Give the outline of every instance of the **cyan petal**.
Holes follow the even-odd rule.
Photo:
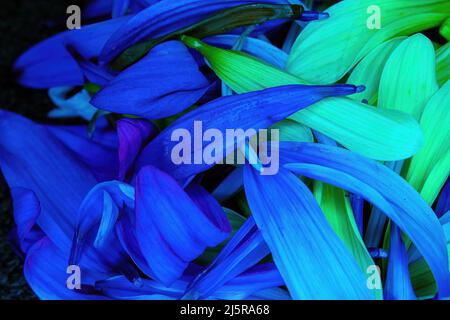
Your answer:
[[[364,274],[349,251],[332,229],[310,191],[296,176],[283,168],[275,176],[263,176],[247,165],[244,172],[244,179],[246,195],[253,216],[272,254],[274,261],[294,299],[373,299],[374,297],[368,288]]]
[[[280,149],[280,159],[287,164],[286,167],[298,174],[329,183],[358,194],[381,209],[414,243],[424,257],[431,268],[438,284],[440,296],[446,296],[450,291],[450,275],[447,264],[447,252],[444,232],[434,213],[421,197],[408,183],[395,173],[378,163],[346,150],[323,145],[303,143],[281,142]]]

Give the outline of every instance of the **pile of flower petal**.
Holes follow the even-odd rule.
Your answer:
[[[331,1],[243,0],[126,0],[94,1],[83,9],[83,17],[96,23],[83,22],[81,29],[66,31],[37,44],[18,58],[14,66],[20,85],[47,90],[56,107],[48,114],[48,118],[77,118],[79,125],[54,125],[37,123],[11,112],[0,111],[0,168],[11,190],[16,226],[12,231],[13,242],[24,255],[24,274],[30,286],[40,299],[444,299],[450,296],[449,254],[450,250],[450,69],[450,5],[448,0],[357,0]],[[247,156],[246,164],[225,164],[219,159],[215,162],[175,163],[172,158],[174,129],[183,129],[194,135],[196,121],[223,134],[229,128],[280,130],[278,173],[264,176],[260,162],[250,162],[251,155],[258,156],[247,140],[231,145]],[[208,143],[202,142],[183,155],[190,159]]]

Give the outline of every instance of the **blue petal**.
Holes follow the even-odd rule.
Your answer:
[[[80,269],[81,289],[69,289],[66,284],[70,275],[67,271],[67,256],[47,238],[43,238],[31,247],[27,255],[24,266],[24,274],[27,281],[30,285],[34,292],[40,299],[49,300],[64,299],[64,300],[97,299],[105,299],[98,293],[86,294],[86,289],[88,289],[89,285],[93,285],[96,278],[103,278],[102,274],[95,273],[88,267]]]
[[[112,15],[113,18],[121,17],[121,16],[125,15],[128,10],[130,4],[130,0],[113,0]]]
[[[36,221],[41,211],[39,200],[31,190],[17,187],[11,189],[11,194],[13,201],[14,220],[17,227],[17,236],[21,250],[26,253],[31,245],[42,237],[42,233],[36,226]]]
[[[119,141],[119,172],[118,179],[123,180],[128,170],[133,163],[135,159],[142,147],[157,131],[155,127],[148,121],[141,119],[135,119],[123,118],[116,122]]]
[[[355,216],[355,221],[357,225],[360,234],[363,236],[363,215],[364,203],[364,199],[358,195],[351,192],[350,196],[351,206]]]
[[[122,72],[94,96],[91,102],[95,107],[117,113],[131,114],[150,119],[154,119],[166,117],[179,113],[194,104],[206,91],[209,85],[207,80],[199,70],[193,58],[186,47],[180,41],[170,41],[157,46],[141,60]]]
[[[408,266],[408,256],[406,250],[405,244],[403,243],[401,233],[397,226],[393,223],[391,225],[389,258],[384,296],[387,300],[414,300],[416,299],[409,275]]]
[[[236,168],[226,177],[222,181],[216,188],[213,192],[212,195],[221,203],[226,200],[230,198],[238,192],[243,188],[243,167],[241,166]]]
[[[6,111],[0,111],[0,165],[3,173],[10,187],[23,187],[32,190],[40,201],[41,211],[37,223],[55,244],[62,248],[69,249],[75,224],[74,216],[85,195],[97,182],[90,170],[61,142],[44,126],[38,125],[22,117]]]
[[[442,190],[436,205],[435,212],[438,217],[440,217],[447,213],[450,209],[450,179],[448,179]]]
[[[274,260],[291,294],[294,299],[374,299],[367,286],[365,277],[352,255],[332,229],[310,191],[296,176],[283,168],[275,176],[263,176],[247,165],[244,172],[244,182],[247,199],[255,221],[271,251]]]
[[[360,195],[381,209],[414,243],[424,257],[431,269],[435,277],[440,295],[445,297],[450,291],[450,276],[448,268],[448,257],[444,232],[434,213],[415,190],[404,180],[391,170],[376,162],[346,150],[317,144],[281,142],[280,151],[280,159],[287,164],[286,167],[295,173],[326,182]]]
[[[88,138],[88,128],[84,125],[79,126],[50,126],[46,128],[60,141],[65,144],[79,161],[89,167],[91,171],[97,179],[99,181],[111,180],[117,176],[118,169],[117,148],[117,136],[113,131],[108,128],[97,128],[92,138]]]
[[[385,228],[387,217],[379,208],[374,206],[371,211],[369,219],[367,226],[366,234],[364,236],[364,241],[368,247],[378,247],[383,236]],[[385,162],[386,167],[392,170],[398,174],[400,174],[404,161],[395,161],[391,162]]]
[[[215,259],[206,270],[202,272],[199,276],[195,278],[188,288],[184,296],[185,299],[203,299],[211,295],[215,295],[217,290],[225,283],[259,262],[259,261],[270,253],[260,234],[252,218],[249,218],[230,240]],[[248,294],[255,292],[260,288],[255,286]]]
[[[148,165],[140,171],[136,179],[136,237],[140,246],[143,256],[154,273],[156,278],[165,284],[169,284],[179,278],[189,262],[198,257],[207,246],[215,246],[226,239],[231,229],[227,220],[201,211],[178,184],[168,175]]]
[[[83,73],[75,60],[67,48],[69,46],[75,49],[83,58],[88,59],[98,56],[107,39],[123,24],[131,18],[125,17],[85,26],[78,30],[67,31],[52,37],[36,45],[23,54],[15,63],[14,67],[15,71],[18,75],[18,82],[23,85],[34,88],[46,88],[62,86],[69,86],[82,85],[84,81]]]
[[[100,58],[101,63],[108,63],[130,46],[148,38],[155,39],[190,25],[194,24],[211,15],[219,11],[224,9],[241,5],[256,3],[287,3],[283,0],[211,0],[207,1],[195,0],[181,0],[177,1],[169,0],[163,0],[155,4],[140,12],[116,32],[108,41],[102,51]]]
[[[189,132],[191,137],[195,137],[194,127],[200,122],[204,131],[211,129],[220,130],[224,137],[227,128],[239,128],[245,130],[251,128],[255,130],[266,128],[295,112],[329,96],[338,96],[356,93],[361,88],[350,85],[320,86],[291,85],[262,90],[244,94],[219,98],[185,115],[176,121],[155,138],[142,152],[137,162],[137,168],[150,164],[168,172],[178,180],[182,180],[206,170],[214,165],[205,163],[199,164],[174,164],[172,160],[172,152],[178,142],[172,140],[172,134],[174,130],[181,129]],[[223,146],[223,154],[239,145],[244,141],[226,141]],[[193,159],[195,152],[200,152],[210,143],[202,141],[199,145],[191,147],[191,154],[187,156]],[[200,146],[202,150],[196,150]]]

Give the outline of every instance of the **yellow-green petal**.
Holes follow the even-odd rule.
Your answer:
[[[388,110],[382,110],[345,98],[329,98],[302,110],[289,118],[293,120],[307,126],[328,136],[349,149],[373,159],[389,161],[404,159],[414,155],[421,146],[422,138],[419,125],[410,115]],[[284,71],[269,65],[249,55],[234,51],[213,47],[193,38],[183,36],[182,40],[189,46],[201,52],[207,59],[211,67],[219,77],[233,90],[238,93],[244,93],[282,85],[303,84],[302,80]]]
[[[314,195],[332,228],[352,253],[363,273],[367,275],[367,271],[369,267],[375,265],[361,237],[356,224],[349,199],[344,190],[318,181],[314,181]],[[381,288],[376,288],[372,290],[377,299],[382,299],[382,292]]]
[[[317,84],[329,84],[334,83],[340,79],[365,56],[381,43],[396,36],[409,35],[427,29],[438,26],[450,15],[448,0],[345,0],[332,6],[327,11],[330,15],[329,19],[310,23],[300,34],[293,46],[288,60],[287,71],[309,82]]]

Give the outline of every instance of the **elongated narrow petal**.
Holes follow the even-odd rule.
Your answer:
[[[88,243],[88,234],[93,231],[95,235],[94,246],[99,248],[104,247],[108,238],[112,238],[112,242],[116,242],[115,234],[111,232],[113,230],[119,214],[119,209],[125,207],[133,208],[135,199],[134,190],[131,186],[125,184],[117,181],[111,181],[98,184],[87,194],[80,206],[75,217],[76,225],[74,229],[74,240],[71,249],[70,264],[78,264],[81,258],[82,251],[93,243]],[[115,254],[121,254],[121,250],[116,250],[108,254],[112,255]]]
[[[134,161],[142,147],[156,132],[156,128],[148,121],[141,119],[135,119],[125,118],[117,121],[117,127],[119,143],[119,170],[118,179],[122,181],[125,177],[128,170]]]
[[[120,74],[94,96],[91,102],[95,107],[117,113],[131,114],[150,119],[167,117],[183,111],[195,103],[206,91],[209,85],[208,81],[198,69],[196,62],[183,44],[177,41],[171,41],[157,46],[143,59]]]
[[[365,276],[349,251],[331,228],[319,206],[306,186],[294,175],[284,169],[274,176],[262,176],[250,167],[246,167],[244,178],[246,194],[252,214],[266,242],[270,249],[274,260],[291,294],[294,299],[369,299],[374,298],[367,286]]]
[[[294,112],[310,105],[326,97],[351,94],[357,92],[360,88],[349,85],[323,86],[299,86],[287,86],[268,89],[257,92],[219,98],[187,114],[176,121],[155,138],[142,152],[137,162],[138,168],[147,164],[151,164],[169,173],[177,179],[187,178],[197,173],[204,171],[223,159],[229,150],[235,150],[243,141],[241,136],[236,139],[229,139],[221,144],[217,141],[213,142],[223,155],[213,163],[201,161],[199,164],[195,158],[199,155],[203,155],[203,148],[209,144],[202,141],[191,146],[192,138],[198,137],[198,126],[200,125],[205,132],[209,129],[218,130],[225,138],[227,129],[234,128],[245,130],[252,129],[256,130],[265,128],[285,118]],[[187,163],[175,164],[173,160],[174,147],[179,144],[179,140],[173,141],[172,136],[177,128],[189,136],[183,143],[189,145],[189,151],[183,157],[190,159]]]
[[[407,158],[416,153],[421,145],[422,141],[420,128],[412,117],[396,112],[382,110],[348,99],[326,99],[294,114],[290,118],[330,137],[349,149],[378,160],[397,160]],[[183,41],[203,54],[215,72],[230,88],[239,93],[249,92],[275,86],[304,83],[304,81],[290,74],[243,53],[230,50],[225,50],[207,45],[196,39],[188,37],[182,37]]]
[[[270,64],[282,69],[285,67],[287,60],[287,54],[283,51],[275,46],[263,40],[255,38],[250,37],[246,37],[243,42],[242,51],[251,55],[257,57]],[[228,48],[232,48],[241,37],[237,35],[219,35],[204,39],[205,42],[214,46],[224,47]]]
[[[98,56],[103,46],[111,35],[124,23],[130,18],[124,17],[86,26],[78,30],[67,31],[44,41],[36,45],[23,54],[15,63],[14,67],[15,71],[18,75],[18,82],[23,85],[34,88],[46,88],[62,86],[69,86],[82,85],[84,81],[83,73],[76,61],[67,49],[67,45],[73,47],[80,55],[86,59]]]
[[[430,40],[422,34],[416,34],[403,41],[393,52],[386,63],[380,82],[378,101],[378,107],[399,110],[412,115],[415,119],[419,120],[428,101],[438,89],[436,78],[436,73],[435,54],[433,46]]]
[[[386,279],[385,296],[387,300],[414,300],[416,299],[409,275],[408,268],[408,257],[405,245],[402,240],[401,233],[395,224],[391,224],[389,257],[389,261]]]
[[[174,1],[170,0],[163,0],[155,4],[140,12],[116,32],[108,41],[103,49],[100,60],[106,63],[109,62],[126,49],[140,41],[146,39],[156,39],[198,22],[221,10],[237,6],[258,3],[279,3],[286,4],[286,1],[282,0],[211,0],[207,1],[191,0]]]
[[[418,250],[410,251],[415,248],[411,246],[409,252],[408,250],[409,257],[411,260],[414,256],[418,258],[411,262],[409,266],[409,272],[411,276],[411,280],[415,291],[418,297],[422,298],[434,298],[437,292],[436,282],[430,269],[426,261],[421,256],[416,254]],[[444,229],[446,235],[447,245],[447,250],[449,255],[448,266],[450,272],[450,213],[447,213],[440,218],[440,222]]]
[[[91,120],[97,110],[89,103],[90,97],[88,91],[82,90],[73,96],[67,97],[69,93],[73,90],[73,87],[57,87],[51,88],[48,92],[49,96],[52,101],[58,108],[54,109],[49,112],[49,117],[59,118],[70,117],[76,117],[80,116],[87,120]]]
[[[348,78],[347,83],[358,83],[363,84],[367,89],[363,92],[352,96],[351,99],[361,101],[365,99],[372,105],[376,104],[381,76],[386,62],[391,54],[406,37],[398,37],[382,43],[375,48],[365,57],[358,64],[353,70]]]
[[[433,211],[409,184],[395,173],[380,164],[351,152],[341,149],[317,144],[282,142],[280,148],[280,160],[287,163],[286,167],[298,174],[304,175],[311,178],[324,181],[360,195],[378,207],[395,222],[404,233],[412,240],[431,268],[438,284],[440,296],[445,297],[450,291],[450,275],[447,264],[447,254],[445,238],[442,228]]]
[[[433,178],[432,185],[427,186],[427,188],[433,188],[434,192],[427,191],[434,196],[426,201],[431,205],[433,203],[440,190],[450,173],[450,134],[450,115],[448,108],[450,101],[450,81],[447,82],[429,101],[424,110],[420,123],[424,136],[424,145],[417,154],[413,157],[407,173],[406,178],[413,187],[421,193],[427,180]],[[432,175],[430,174],[436,166],[439,170]],[[439,164],[440,160],[443,163]]]
[[[447,213],[450,209],[450,180],[448,180],[443,188],[436,206],[435,211],[438,217],[440,217]]]
[[[333,83],[342,78],[360,60],[381,43],[396,36],[409,35],[419,31],[440,25],[448,16],[448,4],[446,0],[432,0],[425,3],[421,0],[349,0],[340,2],[327,9],[330,18],[322,21],[312,22],[301,32],[292,49],[288,61],[287,70],[293,74],[312,83],[323,84]]]
[[[449,80],[450,80],[450,42],[446,42],[448,43],[439,48],[436,52],[436,66],[437,80],[440,86],[441,85],[442,85]]]
[[[214,246],[226,239],[231,229],[223,211],[222,217],[202,211],[196,204],[170,176],[150,166],[142,169],[136,179],[136,236],[144,257],[158,279],[163,283],[170,284],[181,276],[188,263],[199,256],[207,246]],[[167,268],[166,263],[170,263],[178,266],[176,270]]]
[[[192,282],[187,289],[184,298],[191,299],[204,298],[211,295],[229,280],[235,277],[257,263],[263,258],[269,254],[269,250],[263,239],[252,218],[249,218],[236,233],[223,249],[213,262],[196,278]],[[255,287],[254,292],[258,291]]]
[[[349,200],[344,190],[335,187],[315,180],[314,185],[314,195],[322,210],[328,222],[339,237],[351,252],[358,264],[362,272],[367,273],[367,272],[371,266],[375,265],[363,242],[355,220]],[[376,298],[379,299],[383,297],[381,288],[373,288],[373,292]]]

